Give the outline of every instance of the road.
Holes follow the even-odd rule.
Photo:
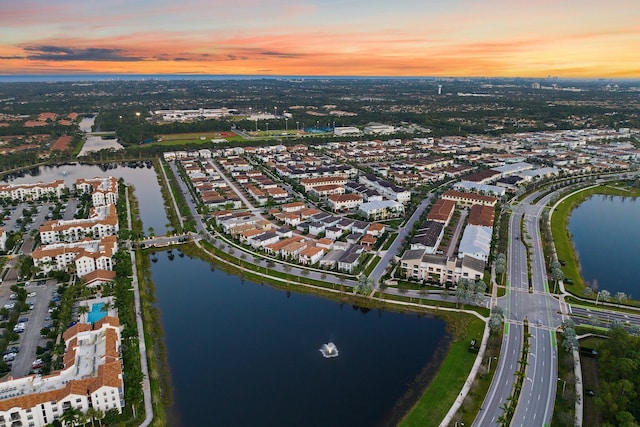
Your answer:
[[[513,426],[539,426],[550,425],[554,407],[557,377],[557,347],[555,339],[555,330],[562,323],[561,303],[549,293],[544,258],[539,230],[539,218],[551,195],[543,197],[538,203],[530,204],[539,193],[534,193],[525,199],[521,204],[514,206],[509,225],[508,281],[506,295],[498,300],[498,305],[504,309],[506,322],[501,354],[494,379],[474,425],[480,426],[497,425],[497,420],[504,412],[503,405],[512,393],[523,345],[524,321],[528,321],[530,350],[527,358],[526,375],[511,424]],[[529,245],[531,253],[531,282],[530,284],[525,243]],[[521,222],[524,218],[524,235],[521,231]]]
[[[403,227],[401,227],[395,240],[383,256],[371,273],[369,277],[374,280],[375,286],[374,292],[377,291],[380,279],[384,274],[387,267],[391,264],[393,257],[397,255],[399,250],[403,243],[403,240],[408,236],[412,229],[415,222],[419,220],[420,217],[430,202],[433,196],[430,193],[417,207],[415,211]]]

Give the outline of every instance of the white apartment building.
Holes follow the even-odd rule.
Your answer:
[[[74,265],[76,274],[81,277],[98,270],[113,270],[114,263],[113,257],[117,251],[117,241],[116,236],[106,236],[99,240],[84,240],[72,243],[58,243],[42,246],[33,251],[32,256],[35,267],[39,268],[46,274],[54,270],[61,271],[65,271],[70,265]]]
[[[0,383],[0,425],[41,427],[52,424],[54,420],[59,419],[66,410],[73,408],[85,413],[91,407],[105,412],[114,409],[121,413],[124,406],[124,386],[121,353],[121,332],[118,319],[109,315],[95,323],[93,329],[89,324],[79,323],[68,329],[63,336],[65,343],[64,368],[47,376],[33,375],[6,381]]]
[[[359,177],[359,182],[369,187],[374,189],[386,198],[390,200],[394,200],[400,203],[405,204],[409,202],[411,198],[411,192],[395,185],[372,174],[367,174]]]
[[[6,248],[7,234],[1,226],[0,228],[0,251],[6,251]]]
[[[48,183],[39,182],[31,184],[8,184],[0,185],[0,198],[23,201],[28,200],[37,200],[44,196],[48,196],[52,195],[57,197],[61,197],[65,188],[64,180],[58,180]]]
[[[48,244],[64,242],[73,242],[81,240],[86,236],[92,235],[93,238],[100,238],[110,235],[115,235],[119,232],[118,218],[115,207],[116,206],[112,204],[91,208],[89,219],[59,220],[48,221],[39,228],[42,244]]]
[[[90,193],[92,197],[92,202],[94,207],[110,204],[114,204],[117,202],[118,194],[118,182],[116,178],[109,176],[111,177],[101,178],[97,177],[90,179],[79,178],[76,182],[76,189],[84,194]]]
[[[329,206],[333,211],[349,210],[359,207],[363,202],[363,196],[358,194],[348,193],[350,194],[341,194],[329,195],[327,198],[327,202]]]

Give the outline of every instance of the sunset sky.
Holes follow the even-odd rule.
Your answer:
[[[21,0],[4,3],[0,8],[0,74],[86,74],[91,73],[333,75],[362,76],[407,76],[608,77],[640,78],[640,7],[637,0],[392,0],[104,0]]]

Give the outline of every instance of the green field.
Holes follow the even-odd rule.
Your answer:
[[[218,139],[222,138],[228,141],[243,141],[243,138],[231,132],[206,132],[202,133],[192,133],[170,134],[164,134],[159,137],[159,141],[152,143],[155,145],[177,145],[200,144],[210,144],[212,139]]]

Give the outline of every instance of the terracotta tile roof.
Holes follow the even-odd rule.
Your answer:
[[[476,225],[492,227],[494,223],[495,209],[494,207],[482,205],[473,205],[471,208],[468,220],[468,224],[472,225]]]

